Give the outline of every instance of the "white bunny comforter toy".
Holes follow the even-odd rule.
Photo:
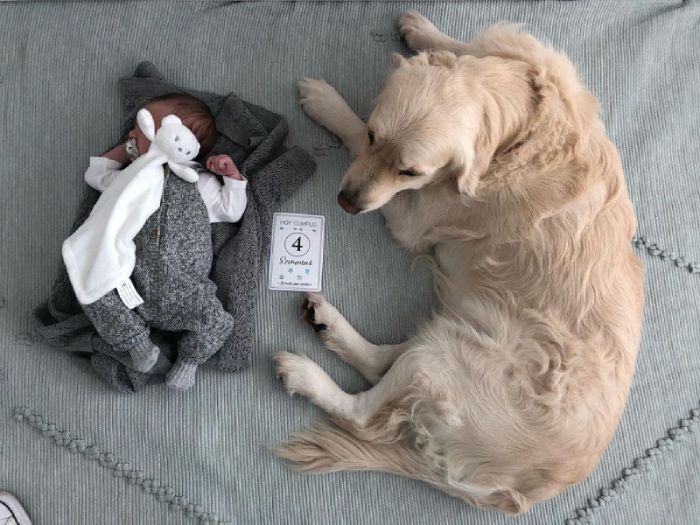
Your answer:
[[[164,164],[168,164],[171,171],[182,179],[193,183],[198,180],[198,174],[187,164],[198,155],[200,146],[194,135],[176,115],[169,115],[162,119],[161,126],[156,133],[153,117],[147,109],[141,109],[136,116],[141,132],[152,142],[149,150],[126,167],[101,195],[87,220],[69,237],[64,241],[62,251],[67,270],[78,300],[83,304],[93,303],[128,280],[133,271],[135,263],[135,245],[133,240],[148,219],[160,206],[164,183]]]

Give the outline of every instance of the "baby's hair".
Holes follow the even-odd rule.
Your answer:
[[[184,125],[190,129],[197,139],[200,144],[200,152],[198,156],[200,158],[207,154],[211,149],[215,142],[217,133],[215,123],[215,119],[207,105],[199,99],[189,94],[180,92],[176,92],[152,98],[146,102],[145,107],[154,103],[167,103],[172,109],[172,113],[181,119]]]

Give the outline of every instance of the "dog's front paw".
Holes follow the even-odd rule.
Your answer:
[[[305,295],[304,299],[301,306],[302,314],[302,319],[311,326],[318,332],[328,329],[326,315],[327,306],[330,306],[323,295],[318,293],[310,293]]]
[[[302,319],[314,329],[326,347],[342,357],[346,355],[346,342],[353,337],[353,331],[340,312],[319,293],[307,293],[305,296],[301,306],[302,314]]]
[[[324,125],[326,119],[333,116],[339,104],[345,104],[338,92],[329,84],[323,80],[308,78],[304,78],[298,82],[299,98],[299,102],[303,109],[311,118]]]
[[[324,338],[335,330],[341,316],[334,306],[328,302],[322,294],[318,293],[306,293],[301,306],[303,320],[313,327],[317,333]]]
[[[281,380],[285,388],[289,395],[299,394],[307,397],[311,397],[312,389],[315,383],[314,379],[320,369],[315,363],[303,354],[295,354],[288,352],[278,352],[273,354],[272,359],[275,367],[277,378]]]
[[[425,17],[416,11],[410,11],[401,16],[399,23],[399,31],[410,49],[417,51],[425,50],[434,47],[435,35],[440,33],[436,26]]]

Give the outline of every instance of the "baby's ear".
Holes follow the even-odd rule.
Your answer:
[[[175,115],[168,115],[162,119],[161,124],[162,126],[171,125],[182,125],[182,122],[180,118]]]
[[[154,120],[151,114],[146,108],[140,110],[137,114],[137,122],[140,129],[143,134],[148,140],[153,141],[155,138],[155,125]]]

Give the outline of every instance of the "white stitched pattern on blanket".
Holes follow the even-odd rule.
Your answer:
[[[16,421],[24,422],[47,437],[52,437],[56,445],[68,449],[71,453],[78,454],[89,460],[96,460],[101,467],[112,470],[112,475],[123,479],[130,484],[137,485],[145,492],[151,495],[161,502],[168,503],[171,510],[180,511],[188,518],[198,520],[202,523],[219,524],[232,523],[229,519],[221,518],[215,513],[204,510],[202,506],[191,502],[186,496],[176,495],[173,488],[145,475],[142,471],[132,468],[129,464],[118,459],[113,454],[94,444],[89,443],[52,423],[46,421],[41,415],[34,413],[27,407],[15,407],[13,416]]]
[[[581,525],[590,522],[593,514],[627,489],[632,481],[651,469],[653,465],[663,453],[672,450],[676,443],[686,440],[692,432],[698,432],[697,426],[700,421],[700,404],[695,408],[691,409],[688,417],[681,419],[678,426],[672,428],[667,431],[667,436],[656,441],[656,446],[646,450],[645,455],[634,459],[632,466],[624,469],[621,475],[606,487],[600,489],[599,496],[589,498],[587,505],[576,509],[576,517],[567,519],[565,525]]]
[[[685,270],[690,273],[696,274],[700,274],[700,263],[691,261],[687,261],[685,257],[674,252],[670,252],[661,248],[654,242],[649,241],[645,236],[635,236],[632,240],[633,246],[639,250],[643,250],[650,255],[658,258],[664,261],[670,261],[677,267]]]

